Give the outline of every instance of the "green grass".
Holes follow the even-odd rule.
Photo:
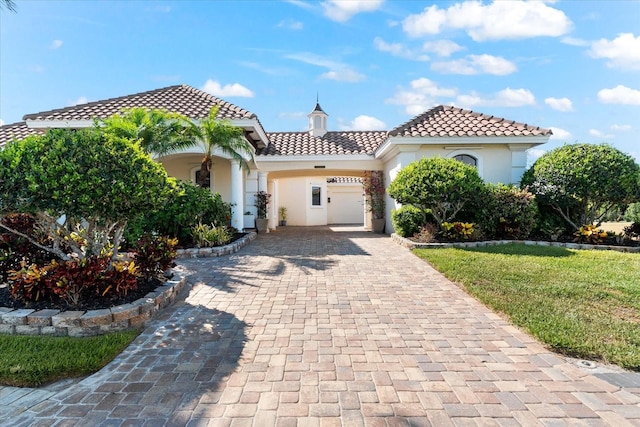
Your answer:
[[[0,384],[14,386],[21,386],[34,387],[49,383],[57,380],[87,375],[99,370],[127,347],[140,332],[134,330],[87,338],[32,336],[0,335]]]
[[[516,325],[526,330],[555,350],[566,355],[616,364],[629,369],[640,370],[640,254],[603,251],[570,250],[564,248],[510,244],[472,249],[421,249],[414,251],[418,256],[426,260],[451,280],[463,286],[472,295],[496,311],[504,314]]]

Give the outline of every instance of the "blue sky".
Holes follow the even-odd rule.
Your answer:
[[[329,130],[389,130],[437,104],[452,105],[555,130],[553,139],[531,155],[572,142],[608,143],[640,159],[640,1],[450,1],[247,1],[54,1],[16,0],[17,14],[0,9],[0,120],[6,124],[18,121],[26,114],[184,83],[207,91],[257,114],[267,131],[297,131],[306,129],[306,115],[313,109],[318,93],[321,105],[329,115]]]

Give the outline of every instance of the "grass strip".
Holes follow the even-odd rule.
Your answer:
[[[0,384],[13,386],[30,387],[35,387],[62,379],[88,375],[97,371],[103,367],[126,348],[138,335],[139,331],[132,330],[91,337],[59,337],[0,335]]]
[[[555,247],[509,244],[478,248],[418,249],[414,252],[451,280],[461,285],[472,295],[494,310],[507,316],[511,322],[524,329],[555,350],[570,356],[613,363],[629,369],[640,370],[640,255],[613,251],[577,250]]]

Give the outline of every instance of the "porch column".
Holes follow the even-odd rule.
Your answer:
[[[243,176],[244,172],[241,167],[238,160],[232,159],[231,161],[231,195],[232,213],[231,226],[239,230],[243,230],[244,226],[243,221],[244,208],[243,185]]]
[[[270,220],[271,224],[271,228],[276,229],[279,224],[279,211],[278,213],[279,205],[278,182],[275,178],[272,182],[272,193],[271,204],[272,202]]]
[[[258,172],[258,191],[263,191],[268,192],[267,182],[268,172]]]

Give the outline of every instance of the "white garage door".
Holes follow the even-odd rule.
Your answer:
[[[362,187],[346,187],[344,188],[336,187],[328,189],[328,196],[330,199],[330,203],[328,203],[328,224],[363,224],[364,218]]]

